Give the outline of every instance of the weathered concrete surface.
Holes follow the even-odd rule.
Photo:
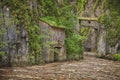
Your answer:
[[[81,17],[85,18],[81,20],[81,26],[85,27],[84,26],[90,27],[96,30],[95,34],[92,30],[92,34],[94,35],[90,35],[90,38],[88,38],[88,42],[91,38],[91,45],[95,45],[91,47],[95,47],[91,50],[96,51],[97,51],[99,57],[102,57],[106,55],[109,51],[109,49],[107,49],[109,45],[107,45],[106,38],[107,31],[103,28],[105,28],[105,25],[100,23],[99,20],[96,20],[104,13],[109,14],[109,10],[105,10],[102,8],[104,4],[104,1],[99,1],[98,5],[95,7],[95,0],[90,0],[86,2],[85,9],[81,14],[80,17]],[[115,50],[112,51],[115,53]],[[89,42],[88,43],[89,45]]]
[[[84,60],[76,61],[71,61],[60,63],[62,62],[57,63],[45,64],[46,65],[37,66],[21,67],[4,68],[1,68],[0,71],[0,80],[120,80],[120,62],[118,62],[96,58],[95,59],[94,54],[88,53]]]
[[[98,40],[98,45],[97,43],[98,47],[97,45],[98,51],[97,49],[98,53],[98,56],[101,57],[106,55],[106,45],[107,47],[106,42],[106,30],[102,29],[101,29]]]
[[[50,25],[50,24],[46,22],[41,20],[40,23],[41,32],[40,30],[41,33],[43,37],[44,36],[43,40],[42,38],[43,49],[41,50],[43,50],[42,54],[44,55],[42,56],[44,61],[47,62],[51,62],[56,61],[57,58],[57,61],[61,61],[66,60],[66,49],[65,45],[66,47],[65,42],[65,29],[63,28],[58,27]],[[57,50],[59,51],[56,51]]]
[[[5,52],[5,59],[2,60],[4,61],[0,61],[1,65],[0,63],[0,66],[16,66],[20,65],[18,64],[23,65],[21,64],[26,65],[29,61],[28,55],[29,57],[28,50],[28,34],[27,30],[25,30],[24,26],[21,24],[15,25],[13,22],[12,16],[10,14],[10,8],[6,6],[3,6],[3,9],[0,5],[0,12],[1,16],[0,14],[1,20],[3,22],[0,22],[0,27],[3,27],[5,30],[4,34],[1,36],[0,37],[1,41],[2,41],[6,44],[1,48],[0,49],[1,50]]]

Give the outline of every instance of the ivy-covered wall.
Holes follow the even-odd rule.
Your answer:
[[[119,53],[119,44],[120,46],[119,41],[120,41],[119,36],[119,31],[120,33],[119,27],[120,29],[119,24],[119,9],[118,11],[119,5],[119,0],[114,1],[112,0],[102,0],[104,1],[98,0],[91,0],[87,1],[84,11],[81,14],[82,17],[86,17],[85,18],[81,18],[83,21],[86,20],[86,23],[85,23],[81,21],[81,23],[83,23],[87,25],[88,23],[94,25],[95,28],[95,24],[96,25],[98,33],[100,34],[98,34],[97,43],[97,52],[99,56],[104,56],[108,54],[109,53],[113,53],[111,54],[118,53]],[[98,23],[93,22],[93,17],[97,22]]]
[[[79,59],[83,57],[83,45],[82,45],[85,38],[85,36],[80,34],[82,34],[80,31],[81,24],[80,26],[79,22],[79,18],[84,17],[91,17],[93,21],[93,19],[98,20],[99,23],[97,24],[99,33],[99,37],[97,40],[97,50],[100,55],[104,55],[107,51],[111,53],[111,52],[114,53],[118,51],[116,50],[119,46],[119,33],[120,29],[119,24],[120,19],[119,18],[120,14],[119,13],[119,0],[103,0],[105,1],[97,0],[4,0],[0,0],[0,17],[2,18],[0,22],[1,27],[7,27],[7,29],[0,31],[0,36],[8,36],[6,37],[2,38],[6,40],[2,40],[7,44],[3,44],[4,42],[0,42],[0,47],[7,46],[6,49],[11,50],[12,50],[10,54],[7,54],[8,57],[11,57],[12,53],[14,53],[19,52],[21,56],[22,52],[24,54],[29,53],[29,57],[27,58],[28,54],[26,57],[21,58],[21,60],[25,60],[29,61],[30,59],[30,63],[35,63],[39,64],[39,63],[43,62],[41,57],[42,53],[42,44],[41,40],[43,36],[40,32],[40,27],[39,22],[40,20],[44,20],[49,23],[56,26],[63,27],[65,28],[66,35],[66,39],[67,57],[69,59]],[[11,62],[10,58],[9,58],[8,62],[9,64]],[[17,55],[16,59],[19,59],[19,55]],[[18,45],[13,44],[14,41]],[[1,52],[2,57],[3,56],[3,52]],[[114,50],[112,50],[111,46],[112,48],[113,46]],[[39,59],[36,57],[40,56]],[[27,47],[29,44],[29,50],[28,47]],[[107,45],[109,45],[109,49]],[[19,47],[19,49],[15,48]],[[90,23],[93,24],[95,23]],[[15,37],[10,37],[13,36]]]
[[[15,25],[12,21],[12,17],[11,19],[10,15],[11,17],[9,7],[3,6],[1,13],[2,14],[3,24],[0,25],[4,30],[0,30],[3,31],[4,31],[1,35],[1,40],[0,40],[2,44],[1,48],[0,46],[0,51],[3,53],[4,51],[4,54],[1,55],[1,60],[0,64],[2,65],[6,65],[10,66],[15,65],[20,65],[25,64],[27,63],[29,58],[28,57],[28,34],[27,30],[24,29],[22,24]]]
[[[37,63],[38,64],[42,62],[42,44],[41,40],[44,36],[40,33],[40,28],[39,21],[42,19],[49,23],[53,25],[58,26],[64,27],[67,35],[66,34],[67,52],[69,56],[70,54],[73,58],[76,56],[78,56],[77,60],[78,59],[80,58],[80,54],[83,53],[82,42],[82,36],[80,36],[78,31],[76,34],[75,30],[76,24],[78,21],[77,16],[79,16],[79,14],[83,9],[86,2],[86,0],[77,0],[73,1],[67,0],[28,0],[4,0],[6,1],[0,0],[0,6],[2,11],[5,6],[7,12],[8,10],[9,12],[10,13],[6,15],[3,11],[0,12],[3,14],[3,19],[7,20],[2,22],[7,24],[3,25],[6,26],[11,24],[11,27],[7,27],[11,29],[11,30],[7,37],[7,38],[11,36],[12,36],[11,42],[7,41],[6,43],[7,45],[10,43],[15,42],[15,44],[11,44],[10,47],[7,46],[8,49],[12,49],[12,53],[8,54],[9,51],[4,54],[10,59],[6,61],[11,64],[12,63],[11,56],[15,54],[16,54],[16,56],[12,58],[16,61],[17,60],[24,60],[27,62],[29,62],[35,64]],[[77,40],[76,42],[74,39],[75,37]],[[3,34],[7,34],[8,31],[5,31],[7,32]],[[27,55],[23,57],[23,55],[27,54]],[[7,18],[4,16],[5,14],[7,17]],[[28,50],[28,46],[29,44],[29,48]],[[79,44],[76,46],[74,45]],[[16,48],[19,47],[18,49]],[[71,33],[72,31],[72,35]],[[5,46],[4,44],[3,46]],[[77,38],[78,37],[80,38]],[[12,48],[11,47],[12,45]],[[22,51],[24,52],[21,52]],[[24,58],[21,58],[22,57]],[[21,66],[21,63],[20,64]]]

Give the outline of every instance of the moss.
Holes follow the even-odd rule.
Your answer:
[[[67,55],[68,53],[67,58],[70,59],[77,59],[77,60],[82,58],[83,54],[83,48],[82,43],[84,39],[85,38],[77,34],[73,33],[72,33],[71,37],[67,38],[66,37],[67,51]]]
[[[96,9],[99,3],[99,0],[96,0],[94,4],[93,9]]]
[[[88,21],[98,21],[98,18],[94,18],[84,17],[78,17],[78,19]]]
[[[0,56],[5,56],[5,52],[1,51],[0,52]]]
[[[40,20],[41,20],[52,26],[62,28],[66,28],[64,25],[56,23],[58,22],[56,21],[51,19],[51,21],[49,18],[45,17],[44,18],[40,18]]]
[[[115,60],[120,61],[120,54],[114,54],[114,58]]]

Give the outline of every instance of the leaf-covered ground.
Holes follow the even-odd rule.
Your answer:
[[[0,69],[0,80],[120,80],[120,62],[109,60],[102,59],[98,58],[96,58],[93,56],[85,56],[85,58],[84,60],[76,61],[59,62],[55,63],[51,63],[43,65],[37,66],[39,65],[34,66],[22,67],[3,68]]]

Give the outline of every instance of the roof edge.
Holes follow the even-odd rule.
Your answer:
[[[40,21],[41,21],[47,24],[52,27],[64,29],[66,29],[66,27],[63,27],[58,25],[54,25],[46,21],[41,18],[40,17]]]

